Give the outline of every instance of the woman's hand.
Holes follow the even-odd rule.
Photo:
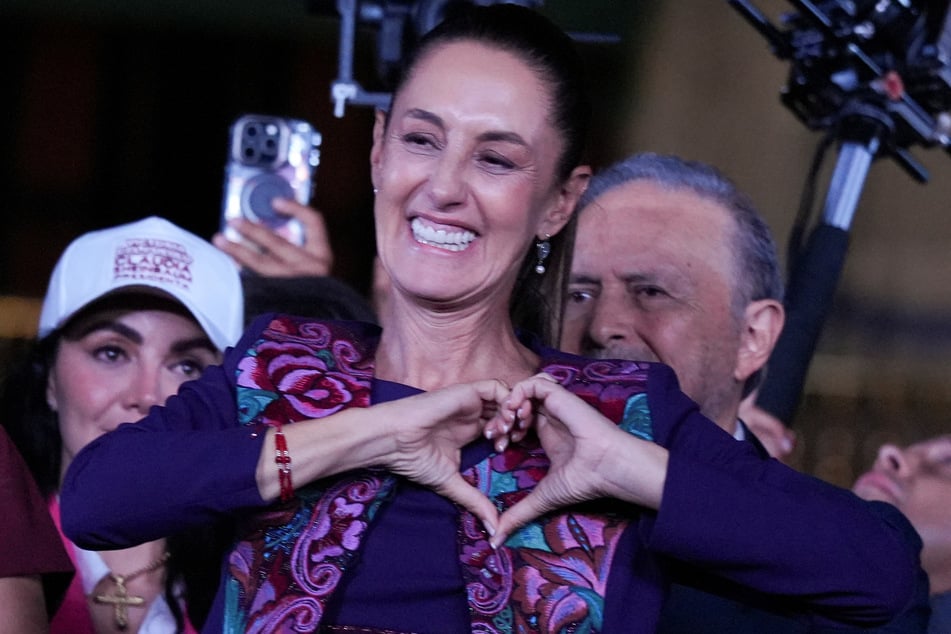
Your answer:
[[[461,448],[479,437],[488,421],[497,415],[499,405],[509,394],[509,390],[503,382],[496,380],[484,380],[471,383],[459,384],[381,405],[380,415],[385,415],[384,432],[392,441],[392,449],[384,457],[381,465],[393,472],[431,489],[468,509],[481,519],[489,532],[493,534],[498,518],[497,509],[485,495],[465,481],[460,472]]]
[[[316,210],[290,199],[276,198],[272,203],[275,210],[299,221],[303,228],[304,244],[299,246],[288,241],[267,226],[243,219],[235,219],[229,225],[243,237],[244,242],[233,242],[220,233],[215,235],[212,241],[215,246],[229,255],[242,267],[263,276],[276,277],[325,276],[330,274],[333,263],[333,255],[323,216]]]
[[[667,451],[660,446],[637,438],[621,429],[580,398],[568,391],[547,374],[539,374],[517,384],[502,404],[498,416],[486,428],[486,436],[497,438],[500,433],[509,432],[517,440],[529,425],[534,425],[541,444],[551,463],[550,471],[525,498],[502,514],[494,536],[490,541],[494,547],[502,543],[512,531],[543,514],[569,505],[600,498],[615,498],[654,508],[659,508],[667,467]],[[496,444],[497,448],[506,444],[503,436]]]
[[[292,458],[293,480],[297,486],[356,469],[381,468],[427,487],[469,510],[481,520],[491,535],[498,520],[498,510],[485,495],[465,481],[460,472],[462,447],[480,437],[487,422],[497,415],[499,405],[509,394],[509,388],[497,379],[455,385],[364,408],[349,408],[325,418],[303,421],[284,427],[285,440]],[[256,475],[259,491],[264,500],[273,501],[279,497],[281,489],[279,473],[275,466],[275,429],[267,432],[257,467]]]

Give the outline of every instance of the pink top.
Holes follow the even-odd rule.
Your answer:
[[[86,593],[83,584],[83,573],[88,571],[88,566],[84,567],[78,556],[77,548],[62,532],[58,497],[54,496],[49,503],[49,510],[67,552],[75,568],[76,572],[61,604],[50,623],[50,634],[95,634],[92,618],[87,607]],[[174,634],[174,627],[170,628],[158,619],[147,618],[140,629],[138,634]],[[184,634],[198,634],[186,616],[185,621]],[[160,596],[156,601],[164,601],[164,597]],[[155,611],[150,607],[150,614]],[[85,551],[86,555],[91,551]]]

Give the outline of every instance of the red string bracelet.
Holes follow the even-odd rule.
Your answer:
[[[280,498],[282,502],[287,502],[292,498],[294,492],[291,474],[291,460],[285,436],[280,424],[278,424],[275,431],[275,464],[277,465],[279,474]]]

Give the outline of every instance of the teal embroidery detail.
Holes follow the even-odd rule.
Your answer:
[[[240,584],[233,578],[226,579],[224,619],[222,630],[224,634],[235,634],[244,633],[246,629],[246,613],[240,609],[239,602]]]
[[[297,537],[305,528],[310,517],[311,509],[301,506],[294,514],[287,524],[270,527],[263,533],[263,548],[262,557],[266,560],[271,559],[277,550],[287,556],[291,552]]]
[[[585,587],[573,586],[572,591],[583,599],[588,608],[588,617],[573,632],[577,634],[596,632],[600,631],[603,623],[604,603],[604,598],[590,588]]]
[[[508,605],[492,619],[492,623],[499,634],[512,634],[513,629],[512,623],[515,619],[512,613],[512,606]]]
[[[518,484],[514,474],[510,472],[504,473],[492,470],[490,476],[488,497],[493,500],[498,500],[506,493],[518,490]],[[487,460],[482,463],[487,466],[491,463]]]
[[[523,527],[519,530],[515,532],[506,540],[505,545],[511,548],[528,548],[549,553],[553,552],[544,535],[542,527],[539,522],[533,522]]]
[[[571,535],[583,550],[590,555],[592,555],[594,550],[583,527],[581,525],[574,516],[569,514],[566,519],[566,524]]]
[[[619,426],[626,431],[639,438],[650,441],[654,441],[652,422],[646,394],[640,393],[632,396],[627,400],[621,422]]]
[[[502,610],[492,619],[492,623],[499,634],[511,634],[513,631],[513,622],[514,618],[511,606],[507,606]]]
[[[243,387],[239,385],[236,391],[239,424],[246,425],[255,422],[267,406],[279,398],[277,393],[269,391],[251,388]]]
[[[389,500],[392,496],[396,487],[396,482],[394,478],[386,477],[381,480],[378,492],[372,502],[367,505],[367,521],[372,521],[381,507],[383,502]]]
[[[485,459],[473,467],[474,472],[476,476],[476,480],[479,490],[491,499],[493,497],[490,490],[492,482],[492,473],[489,460]],[[498,502],[494,499],[493,501],[498,507]]]
[[[328,370],[337,370],[337,364],[335,359],[330,350],[323,349],[316,352],[315,356],[320,359],[325,363]]]

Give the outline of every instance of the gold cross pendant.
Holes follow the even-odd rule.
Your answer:
[[[139,596],[130,596],[125,586],[126,577],[118,575],[110,575],[111,579],[115,582],[117,589],[116,594],[102,594],[94,596],[94,602],[98,604],[111,604],[114,608],[114,614],[117,626],[121,630],[125,630],[128,626],[128,607],[132,606],[139,607],[145,603],[144,598]]]

